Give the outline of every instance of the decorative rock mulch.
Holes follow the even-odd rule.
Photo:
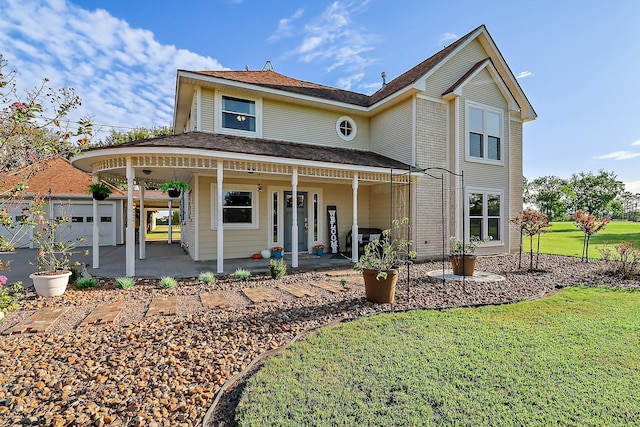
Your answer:
[[[229,278],[218,278],[214,285],[203,285],[194,280],[181,280],[175,290],[158,289],[156,280],[139,280],[135,287],[129,290],[115,289],[112,280],[101,280],[96,288],[84,291],[69,288],[63,296],[49,299],[33,297],[22,301],[20,310],[9,314],[0,325],[0,334],[44,308],[68,308],[45,332],[0,336],[0,426],[18,425],[77,426],[100,425],[129,426],[194,426],[200,424],[217,391],[226,380],[239,373],[260,354],[283,345],[303,331],[335,321],[366,316],[385,311],[493,304],[538,297],[567,285],[605,285],[640,289],[639,280],[623,280],[595,273],[603,266],[599,263],[582,264],[576,259],[541,255],[539,272],[516,271],[516,257],[479,258],[476,268],[506,276],[503,282],[442,282],[428,278],[426,272],[440,269],[441,264],[432,262],[412,266],[410,289],[404,281],[399,284],[394,305],[377,305],[365,301],[363,287],[348,280],[344,289],[339,283],[340,278],[323,272],[292,274],[278,280],[256,276],[249,282],[239,282]],[[77,328],[100,304],[125,301],[119,314],[110,323]],[[144,317],[153,298],[176,296],[175,315]],[[269,288],[278,297],[275,302],[252,304],[242,293],[242,288]],[[229,307],[212,310],[201,296],[222,291]],[[211,421],[213,426],[233,418],[232,405],[222,405]],[[301,298],[275,288],[293,284],[318,294]],[[325,281],[340,289],[334,292],[314,286]]]

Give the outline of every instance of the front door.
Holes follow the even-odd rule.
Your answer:
[[[298,251],[308,251],[308,231],[307,202],[308,196],[307,192],[298,192],[296,205],[298,220]],[[293,202],[292,192],[286,190],[284,193],[285,208],[284,223],[284,247],[286,252],[292,251],[292,226],[293,220],[292,216],[294,207]]]

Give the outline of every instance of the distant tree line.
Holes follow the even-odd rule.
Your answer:
[[[533,206],[550,220],[569,220],[578,210],[599,218],[640,220],[640,193],[635,194],[625,191],[624,183],[618,180],[615,173],[601,170],[596,175],[591,172],[581,172],[573,174],[569,179],[563,179],[556,176],[545,176],[529,181],[525,178],[524,183],[524,202]]]

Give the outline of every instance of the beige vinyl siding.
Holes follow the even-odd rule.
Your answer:
[[[446,224],[442,225],[442,209],[441,182],[437,179],[426,176],[417,179],[414,191],[416,203],[415,211],[416,215],[413,226],[416,235],[415,246],[419,259],[440,257],[442,253],[442,231],[445,226],[446,241],[450,232]],[[418,98],[416,108],[417,125],[416,132],[416,157],[417,163],[421,168],[437,167],[449,168],[447,161],[449,157],[447,151],[448,145],[447,130],[448,118],[448,105],[446,104]],[[448,214],[448,202],[453,199],[450,175],[434,170],[431,175],[444,178],[444,186],[445,222]]]
[[[509,186],[510,151],[509,130],[509,113],[506,109],[508,105],[502,94],[490,75],[486,70],[482,70],[470,81],[463,87],[459,111],[460,153],[460,167],[464,172],[466,187],[472,187],[498,189],[503,190],[502,207],[503,216],[502,223],[503,246],[493,246],[479,249],[477,254],[505,253],[509,251],[510,237],[509,217],[511,200]],[[466,161],[465,156],[467,139],[466,118],[466,106],[465,99],[502,110],[502,156],[505,165],[498,165],[479,162]]]
[[[201,115],[202,123],[199,130],[206,132],[214,132],[215,114],[214,110],[215,106],[214,97],[214,92],[210,90],[202,90],[201,97],[201,107],[202,113]]]
[[[369,150],[369,122],[367,118],[353,114],[347,114],[273,101],[274,100],[263,99],[263,138],[302,143],[363,150]],[[348,116],[356,122],[357,132],[355,138],[348,142],[340,138],[336,130],[336,121],[343,116]]]
[[[511,154],[509,163],[511,174],[511,195],[510,212],[509,217],[514,217],[520,213],[523,209],[523,143],[522,145],[523,126],[522,122],[518,120],[511,120],[510,125],[510,152]],[[516,251],[519,249],[519,243],[517,238],[512,238],[510,242],[510,251]],[[514,232],[514,237],[517,235]]]
[[[459,80],[462,75],[472,68],[475,64],[489,56],[481,45],[477,40],[473,40],[459,52],[455,55],[451,57],[428,78],[424,92],[427,96],[438,98],[455,83]]]
[[[371,118],[371,145],[370,150],[408,164],[412,164],[413,99],[410,99]]]

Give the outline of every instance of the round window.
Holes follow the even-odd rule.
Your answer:
[[[338,119],[336,123],[336,131],[340,138],[346,141],[351,141],[356,135],[357,131],[357,127],[355,121],[349,117],[343,116]]]

